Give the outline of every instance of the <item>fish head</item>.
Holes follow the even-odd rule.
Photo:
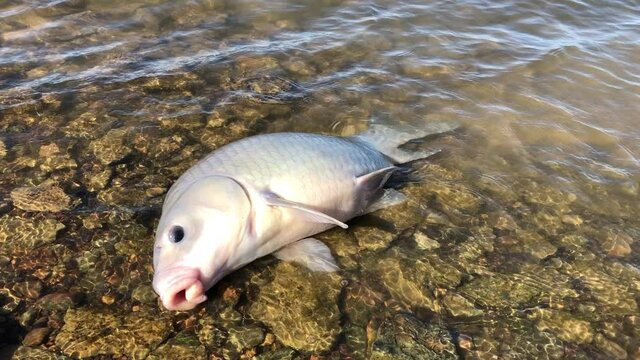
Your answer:
[[[153,288],[160,297],[165,308],[169,310],[189,310],[206,300],[205,292],[224,276],[229,270],[228,261],[241,241],[249,219],[251,206],[249,199],[243,188],[235,180],[222,176],[209,176],[201,179],[176,192],[167,196],[155,238],[153,261],[154,269]]]

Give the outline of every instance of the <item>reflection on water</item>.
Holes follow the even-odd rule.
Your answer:
[[[220,357],[305,358],[312,354],[341,358],[636,358],[640,356],[640,130],[636,122],[640,108],[640,9],[636,1],[557,1],[363,2],[193,1],[11,0],[0,3],[0,342],[17,358],[95,356],[142,358]],[[229,276],[213,289],[205,306],[187,314],[162,311],[150,286],[152,234],[164,192],[183,171],[210,151],[233,140],[265,131],[308,131],[347,135],[363,130],[371,120],[397,126],[435,121],[460,121],[464,130],[428,141],[446,152],[421,170],[426,182],[407,186],[408,203],[352,221],[349,230],[336,229],[318,236],[330,246],[344,271],[336,274],[313,274],[269,257]]]

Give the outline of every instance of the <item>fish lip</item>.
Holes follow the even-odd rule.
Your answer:
[[[200,271],[198,269],[185,266],[175,266],[156,272],[154,277],[153,286],[155,292],[159,295],[164,307],[168,310],[188,310],[193,308],[198,304],[206,300],[205,289],[203,285]],[[167,277],[170,280],[166,281]]]

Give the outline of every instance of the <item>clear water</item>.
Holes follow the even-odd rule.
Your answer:
[[[337,358],[630,358],[640,357],[640,126],[640,4],[636,1],[374,1],[191,1],[12,0],[0,2],[0,344],[17,358],[66,356],[147,357],[156,356],[306,358],[313,354]],[[413,145],[445,149],[423,171],[426,182],[406,187],[410,203],[356,220],[348,231],[334,230],[322,235],[344,270],[334,275],[311,274],[268,257],[237,272],[212,289],[207,305],[185,314],[163,312],[149,289],[152,235],[164,192],[180,173],[216,147],[245,136],[272,131],[307,131],[349,136],[373,122],[418,127],[431,120],[461,123],[460,131]]]

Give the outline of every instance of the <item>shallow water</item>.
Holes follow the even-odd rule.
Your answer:
[[[146,358],[309,358],[312,354],[333,358],[553,358],[640,359],[640,126],[640,6],[637,1],[462,1],[456,2],[264,1],[197,1],[11,0],[0,3],[0,347],[17,358],[111,357]],[[396,127],[417,126],[432,121],[459,122],[461,130],[412,145],[445,150],[421,170],[426,182],[405,187],[409,203],[354,220],[348,230],[335,229],[318,236],[330,246],[343,270],[336,274],[312,274],[296,266],[265,257],[228,277],[210,291],[208,303],[188,313],[163,312],[150,286],[153,233],[164,192],[183,171],[210,151],[233,140],[259,133],[279,131],[308,131],[350,136],[374,121]]]

